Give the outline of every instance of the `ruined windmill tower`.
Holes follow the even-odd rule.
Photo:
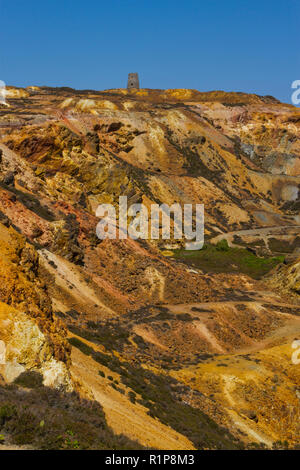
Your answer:
[[[127,88],[128,90],[133,89],[139,89],[139,80],[138,73],[129,73],[128,76],[128,81]]]

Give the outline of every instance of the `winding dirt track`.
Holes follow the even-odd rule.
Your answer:
[[[288,235],[289,230],[290,231],[300,232],[300,225],[288,225],[286,226],[275,226],[252,229],[241,230],[223,233],[211,239],[211,243],[216,243],[222,240],[222,239],[226,239],[228,242],[232,242],[234,236],[243,236],[247,235],[254,236],[258,236],[264,238],[270,235],[278,234],[279,235]]]

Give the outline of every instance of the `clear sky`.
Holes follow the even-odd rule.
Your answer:
[[[219,89],[229,91],[240,91],[272,95],[286,102],[290,102],[292,80],[300,79],[300,55],[299,42],[300,20],[300,0],[294,0],[83,0],[0,0],[0,79],[10,85],[21,86],[35,85],[68,86],[80,89],[101,89],[126,87],[128,72],[139,72],[141,86],[147,88],[192,88],[204,91]]]

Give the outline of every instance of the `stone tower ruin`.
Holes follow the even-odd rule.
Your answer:
[[[139,89],[139,80],[138,73],[129,73],[128,76],[128,80],[127,89]]]

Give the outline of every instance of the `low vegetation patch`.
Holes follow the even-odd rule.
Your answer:
[[[70,393],[62,392],[43,386],[26,391],[15,384],[11,386],[0,386],[0,434],[8,435],[12,444],[21,445],[28,445],[41,450],[53,450],[57,449],[66,450],[94,449],[103,450],[129,450],[144,449],[141,445],[122,435],[115,435],[107,424],[102,407],[98,402],[82,399],[76,392]]]
[[[222,240],[215,245],[207,244],[200,250],[186,250],[182,249],[174,251],[173,257],[187,264],[198,268],[205,272],[222,273],[235,273],[239,272],[246,274],[255,279],[259,279],[269,272],[273,268],[284,260],[284,256],[270,257],[258,257],[253,253],[243,248],[229,247],[226,240]]]

